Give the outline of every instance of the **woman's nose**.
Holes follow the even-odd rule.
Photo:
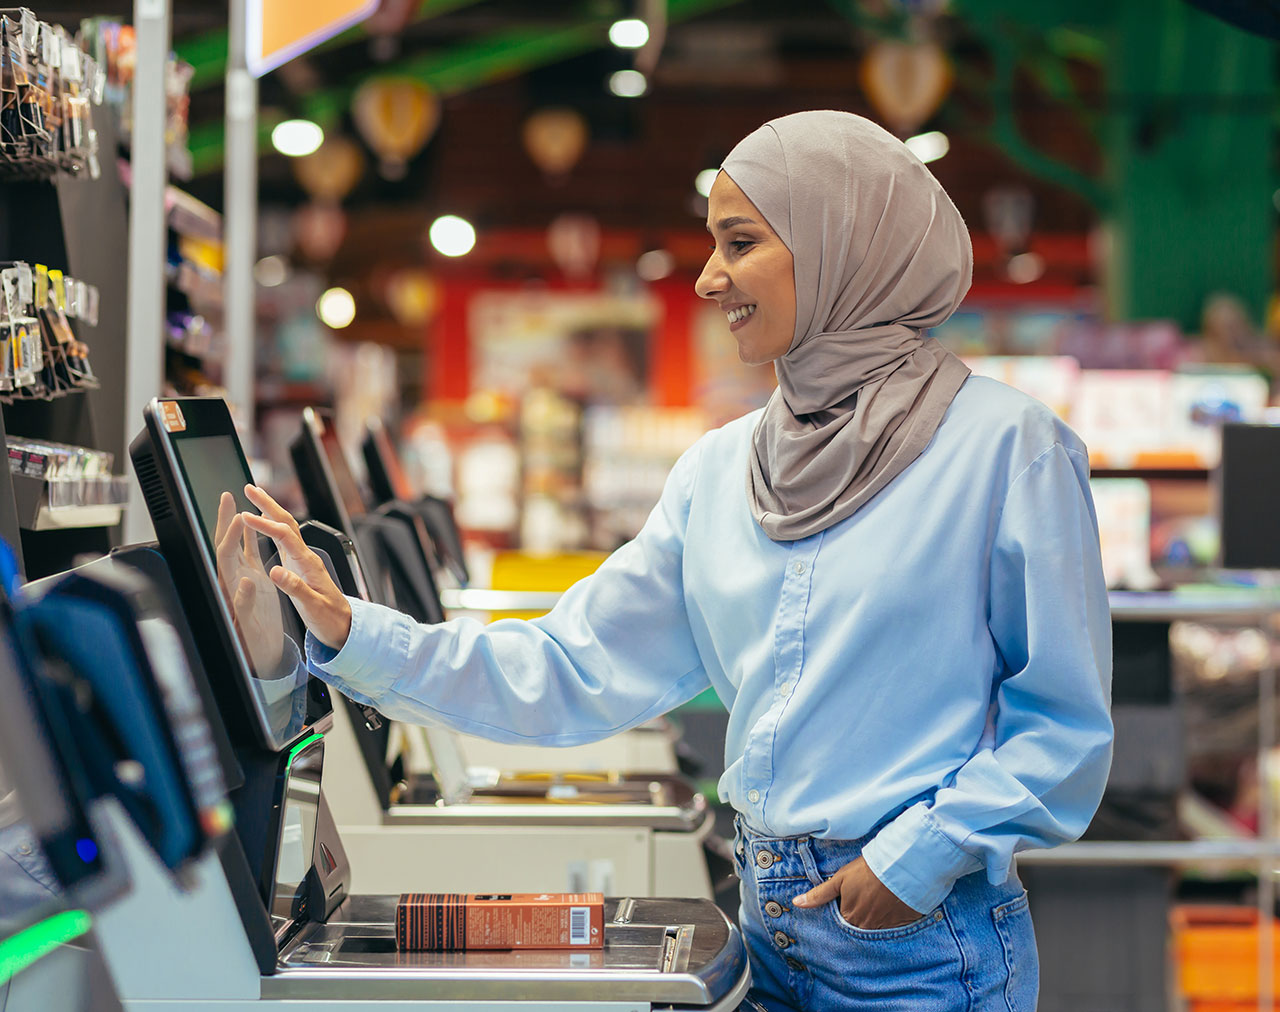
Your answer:
[[[728,289],[729,281],[718,252],[712,252],[695,284],[695,291],[698,296],[707,299],[715,299],[718,294]]]

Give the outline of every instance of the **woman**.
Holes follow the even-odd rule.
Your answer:
[[[610,735],[667,711],[712,685],[730,711],[721,795],[737,808],[743,930],[751,954],[755,999],[768,1009],[1029,1009],[1036,1005],[1037,961],[1025,895],[1011,867],[1015,851],[1076,838],[1095,811],[1110,763],[1110,625],[1083,444],[1039,402],[978,376],[921,332],[946,320],[969,288],[972,258],[965,224],[932,175],[894,138],[865,119],[841,112],[805,112],[772,121],[744,139],[727,158],[710,194],[708,224],[715,243],[696,290],[722,307],[744,362],[774,362],[780,385],[767,406],[706,435],[679,460],[643,530],[540,620],[422,626],[384,609],[343,599],[302,545],[291,518],[256,488],[248,493],[265,515],[244,522],[275,539],[302,576],[275,568],[271,578],[295,600],[309,628],[308,663],[321,678],[396,719],[443,723],[464,732],[549,745],[570,745]]]

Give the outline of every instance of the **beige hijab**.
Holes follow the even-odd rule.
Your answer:
[[[968,230],[952,202],[928,169],[897,139],[865,118],[841,111],[809,111],[773,119],[738,143],[721,167],[753,203],[793,254],[796,295],[796,329],[789,351],[775,363],[779,383],[755,432],[748,477],[748,497],[754,516],[771,540],[788,541],[810,536],[853,514],[922,453],[970,371],[959,359],[920,332],[947,320],[968,290],[973,268]]]

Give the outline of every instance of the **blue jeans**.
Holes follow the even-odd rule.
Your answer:
[[[734,848],[741,889],[740,924],[749,953],[754,983],[749,998],[769,1012],[800,1009],[839,1012],[1035,1012],[1038,989],[1038,957],[1025,891],[1015,873],[1002,885],[992,886],[982,871],[961,878],[941,905],[909,925],[869,931],[851,925],[841,916],[838,900],[816,909],[793,909],[791,898],[819,884],[858,856],[870,836],[853,842],[812,837],[772,838],[753,833],[739,819]]]

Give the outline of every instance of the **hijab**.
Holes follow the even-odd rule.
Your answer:
[[[841,111],[808,111],[771,120],[742,140],[723,162],[722,169],[759,210],[793,255],[796,296],[796,328],[790,348],[775,364],[778,384],[754,433],[746,488],[753,516],[773,541],[790,541],[813,535],[853,514],[923,453],[970,370],[956,357],[921,332],[949,318],[972,282],[972,252],[968,231],[955,206],[929,170],[898,139],[865,118]]]

